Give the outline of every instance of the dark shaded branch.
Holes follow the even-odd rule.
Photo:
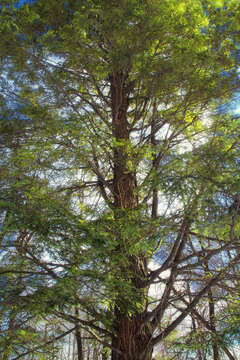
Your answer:
[[[211,287],[215,285],[228,270],[231,265],[233,265],[233,263],[238,263],[239,259],[237,255],[233,260],[231,264],[227,266],[208,282],[206,286],[196,295],[195,296],[193,300],[186,308],[182,310],[182,314],[177,317],[173,322],[158,335],[154,338],[151,339],[151,346],[154,346],[168,336],[191,312],[202,298],[208,291]]]
[[[223,350],[230,360],[236,360],[228,349],[223,343],[222,345],[222,340],[220,336],[217,332],[215,328],[214,330],[209,323],[204,319],[202,315],[200,315],[196,309],[193,309],[191,313],[205,326],[205,328],[214,333],[215,336],[220,340],[221,344],[221,346]],[[189,306],[189,304],[182,296],[181,300],[185,305]],[[174,289],[175,294],[178,294],[178,292]],[[181,311],[183,311],[177,307],[176,308]]]

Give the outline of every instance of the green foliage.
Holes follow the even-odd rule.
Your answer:
[[[140,328],[146,327],[145,320],[148,315],[152,346],[166,337],[171,324],[163,319],[168,310],[178,306],[178,298],[174,294],[179,280],[189,292],[181,295],[196,299],[196,306],[200,300],[197,296],[205,285],[219,276],[214,286],[225,287],[228,273],[237,274],[236,258],[240,228],[237,203],[239,191],[239,116],[216,113],[220,104],[230,98],[238,85],[239,4],[237,0],[223,1],[206,0],[202,1],[153,0],[89,1],[38,0],[18,8],[9,0],[0,7],[0,50],[2,94],[0,124],[2,156],[0,160],[1,174],[0,207],[2,212],[0,273],[6,283],[0,311],[5,316],[11,308],[16,316],[30,315],[37,319],[55,316],[82,326],[96,340],[120,336],[120,314],[131,327],[136,319],[142,322]],[[197,348],[197,337],[201,335],[206,340],[210,334],[197,331],[177,343],[183,351]],[[160,282],[165,289],[152,306],[153,297],[148,296],[149,285]],[[14,333],[16,350],[30,334],[20,325]],[[148,267],[153,259],[161,269],[158,275]],[[81,311],[80,320],[71,313],[76,305]],[[166,280],[162,274],[166,269],[169,273]],[[162,336],[160,322],[166,331]],[[8,348],[6,337],[3,347]],[[207,272],[205,260],[210,264]]]

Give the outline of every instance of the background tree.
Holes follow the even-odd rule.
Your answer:
[[[39,0],[16,9],[13,1],[6,1],[1,10],[1,38],[0,42],[3,80],[13,81],[23,117],[18,114],[11,120],[5,114],[0,123],[7,135],[14,128],[12,135],[3,137],[4,158],[2,162],[3,186],[1,193],[1,207],[8,220],[4,230],[5,237],[10,233],[19,234],[14,241],[12,254],[1,272],[16,282],[26,274],[17,293],[10,289],[9,298],[15,307],[31,313],[57,316],[85,329],[95,340],[112,349],[111,360],[151,360],[154,346],[164,340],[197,306],[200,301],[235,272],[238,259],[239,239],[238,207],[234,208],[233,215],[229,210],[239,191],[239,139],[237,135],[238,117],[209,115],[221,102],[232,95],[238,85],[237,67],[239,3],[235,0],[218,2],[207,0],[195,2],[159,1],[45,1]],[[150,306],[149,287],[156,283],[162,284],[163,290],[154,304]],[[217,254],[224,257],[228,250],[232,255],[219,267],[212,261]],[[179,309],[179,297],[175,294],[180,284],[183,290],[180,296],[192,299]],[[178,311],[169,323],[164,321],[165,315],[177,306]],[[198,268],[205,260],[209,267],[208,277]],[[159,265],[154,271],[149,265],[153,258]],[[7,89],[3,88],[4,100],[7,105]],[[79,315],[71,311],[76,306],[80,311]],[[20,127],[18,134],[14,123]]]

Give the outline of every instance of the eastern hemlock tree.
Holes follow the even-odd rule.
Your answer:
[[[93,338],[111,349],[111,360],[151,360],[153,348],[170,334],[191,314],[203,297],[236,273],[239,247],[239,227],[238,210],[231,215],[228,210],[239,192],[239,138],[236,134],[240,119],[227,115],[216,115],[216,107],[232,96],[238,85],[239,4],[237,0],[225,1],[204,0],[195,2],[170,0],[72,1],[40,0],[17,7],[13,1],[7,0],[1,8],[0,42],[3,83],[14,84],[14,95],[21,106],[14,119],[5,116],[1,119],[3,156],[1,161],[2,173],[1,207],[4,212],[4,233],[18,234],[7,261],[1,270],[11,283],[21,277],[21,291],[4,302],[6,306],[17,306],[18,310],[36,314],[53,314],[87,330]],[[155,283],[163,285],[157,299],[150,298],[149,288]],[[3,100],[9,105],[9,85],[2,89]],[[201,271],[199,265],[208,263],[208,271]],[[219,268],[216,257],[221,255],[224,260]],[[174,317],[168,317],[172,309],[178,309]],[[78,317],[72,310],[77,306],[80,310]]]

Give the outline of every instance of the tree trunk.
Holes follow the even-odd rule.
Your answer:
[[[76,330],[75,334],[77,345],[77,359],[80,360],[84,360],[83,353],[83,347],[82,345],[81,330],[79,326]]]
[[[75,336],[77,344],[77,359],[80,360],[84,360],[83,351],[82,337],[80,325],[76,324]],[[79,316],[79,312],[77,306],[75,308],[75,314],[78,318]]]
[[[210,288],[207,294],[208,296],[209,317],[209,320],[212,333],[213,334],[212,341],[213,360],[220,360],[218,345],[217,337],[215,336],[216,332],[215,319],[215,303],[213,297],[212,289]],[[204,261],[204,266],[206,273],[209,271],[208,261]],[[211,245],[209,244],[208,244],[209,246]]]
[[[113,347],[120,352],[112,351],[112,360],[152,360],[152,349],[146,350],[147,345],[152,336],[151,328],[149,324],[143,325],[141,319],[141,315],[136,315],[131,318],[127,317],[120,313],[118,313],[118,317],[116,322],[117,326],[116,328],[117,334],[112,343]]]
[[[137,240],[130,239],[123,239],[120,230],[116,249],[120,258],[124,259],[125,264],[119,264],[119,272],[124,280],[126,280],[131,286],[131,294],[121,294],[120,288],[118,298],[116,302],[115,313],[114,336],[112,340],[113,349],[112,354],[112,360],[152,360],[152,348],[146,352],[147,346],[152,335],[150,324],[143,324],[143,315],[146,309],[145,308],[146,289],[142,288],[143,280],[146,280],[147,274],[147,259],[144,254],[129,255],[126,249]],[[136,178],[134,168],[129,166],[133,161],[133,155],[127,151],[127,146],[130,142],[130,125],[127,118],[127,113],[129,102],[129,89],[127,83],[127,74],[120,72],[116,72],[110,76],[111,88],[112,112],[113,136],[116,141],[114,148],[114,177],[113,181],[115,214],[115,218],[123,224],[128,222],[128,214],[138,206],[138,199],[136,191]],[[135,314],[130,315],[126,313],[127,304],[129,304],[129,296],[137,302],[141,304],[142,312],[136,310]]]
[[[212,292],[211,288],[208,292],[209,308],[209,314],[211,330],[212,330],[213,334],[216,334],[215,319],[215,305]],[[213,360],[220,360],[218,346],[217,338],[216,337],[212,339],[213,358]]]

